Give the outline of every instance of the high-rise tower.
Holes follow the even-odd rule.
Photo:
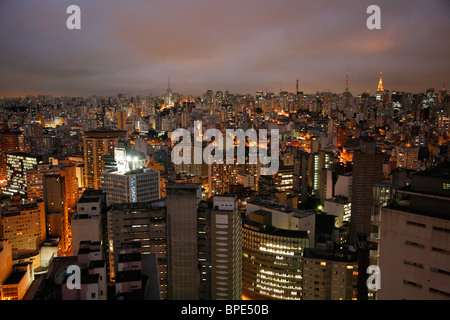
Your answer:
[[[84,139],[84,151],[85,173],[85,187],[97,190],[101,188],[101,174],[104,170],[104,156],[110,154],[114,154],[114,149],[118,144],[120,138],[124,138],[128,132],[124,131],[118,131],[99,130],[95,131],[86,131]]]
[[[349,91],[348,75],[348,71],[346,74],[346,83],[345,92],[348,93]]]
[[[382,78],[382,72],[380,72],[380,77],[378,85],[377,92],[382,92],[384,91],[383,87]]]

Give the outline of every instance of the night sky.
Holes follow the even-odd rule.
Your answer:
[[[308,0],[148,0],[0,0],[0,96],[9,97],[41,94],[86,96],[90,95],[143,94],[161,95],[165,92],[169,75],[173,92],[198,95],[209,89],[254,94],[257,89],[278,93],[280,89],[293,92],[298,78],[300,90],[306,93],[329,90],[340,93],[345,90],[345,77],[348,70],[350,91],[355,95],[365,91],[375,92],[381,70],[385,89],[412,92],[422,92],[431,87],[441,90],[444,82],[449,84],[450,64],[450,1],[424,0],[420,1]],[[366,28],[367,6],[375,4],[381,8],[381,30],[370,30]],[[81,30],[68,30],[66,8],[73,3],[81,8]]]

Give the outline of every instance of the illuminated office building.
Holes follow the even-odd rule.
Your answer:
[[[160,198],[160,189],[159,185],[160,181],[160,171],[144,167],[144,160],[134,156],[130,157],[126,155],[125,150],[121,148],[116,148],[115,157],[117,164],[117,169],[102,172],[102,189],[107,195],[107,206],[116,203],[131,203],[152,201]]]
[[[23,135],[19,132],[14,132],[6,130],[1,130],[0,135],[0,181],[7,181],[7,153],[14,152],[23,151]]]
[[[302,300],[302,268],[303,250],[309,246],[308,232],[304,231],[287,230],[276,228],[271,225],[271,212],[263,210],[258,210],[249,213],[249,220],[244,223],[242,231],[243,240],[242,241],[242,272],[243,296],[249,299],[260,300],[268,299],[283,300]]]
[[[42,156],[23,152],[13,152],[7,154],[7,158],[6,165],[7,176],[8,190],[4,187],[3,189],[6,194],[11,194],[18,193],[25,194],[27,187],[27,170],[32,169],[36,169],[38,164],[42,164],[43,160]],[[12,191],[10,193],[5,191]]]

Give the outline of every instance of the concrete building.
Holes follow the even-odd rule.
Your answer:
[[[376,144],[373,138],[360,137],[360,150],[354,153],[353,158],[352,189],[351,208],[350,231],[350,243],[356,245],[358,254],[359,270],[367,270],[370,264],[368,241],[372,228],[371,222],[371,218],[373,207],[373,184],[383,182],[383,155],[376,152]],[[368,299],[368,294],[366,282],[368,277],[367,272],[360,272],[358,283],[358,300],[364,300]]]
[[[95,189],[96,190],[101,188],[101,174],[104,170],[104,156],[110,154],[114,154],[114,149],[119,143],[119,139],[126,137],[127,132],[123,130],[118,131],[104,130],[97,130],[95,131],[86,131],[84,134],[84,166],[85,179],[84,186],[87,188]]]
[[[88,241],[97,242],[101,241],[101,232],[102,210],[101,198],[90,198],[82,196],[78,202],[77,207],[77,213],[71,218],[72,242],[72,249],[73,253],[77,253],[79,249],[79,243],[83,241]]]
[[[80,289],[74,288],[70,288],[67,286],[68,274],[62,277],[61,288],[61,294],[62,300],[107,300],[107,285],[106,264],[101,253],[101,246],[100,242],[83,241],[79,243],[79,249],[76,258],[76,263],[71,264],[80,267]],[[60,272],[63,270],[67,271],[68,264]]]
[[[213,199],[213,207],[210,220],[211,224],[210,228],[211,232],[211,297],[212,300],[240,300],[242,295],[242,221],[238,204],[237,198],[233,196],[221,195],[216,195]]]
[[[413,300],[450,300],[450,283],[448,279],[450,272],[450,222],[448,209],[450,205],[450,180],[448,169],[434,168],[427,171],[412,174],[411,185],[396,190],[395,202],[382,208],[381,213],[379,230],[379,252],[380,286],[377,296],[378,300],[398,300],[402,299]]]
[[[356,254],[351,252],[343,252],[332,250],[325,250],[306,248],[303,255],[303,300],[356,300],[357,296],[357,290],[358,266]]]
[[[168,274],[169,276],[168,283],[169,300],[173,300],[198,299],[200,276],[198,272],[198,222],[197,213],[198,205],[201,200],[202,191],[200,184],[185,184],[175,183],[166,185],[167,195],[166,201],[167,211],[168,262],[169,267]]]
[[[0,300],[22,300],[34,279],[32,264],[27,262],[18,264],[13,264],[13,257],[12,246],[8,240],[0,239]]]
[[[323,211],[331,215],[336,216],[336,227],[338,228],[342,227],[345,223],[349,223],[351,216],[351,202],[347,197],[343,196],[338,196],[331,198],[324,201]]]
[[[106,171],[102,173],[102,189],[107,195],[107,206],[111,205],[115,203],[142,202],[146,202],[156,200],[160,198],[160,183],[159,170],[155,170],[148,168],[142,168],[126,172],[112,171]]]
[[[2,237],[8,240],[12,248],[12,252],[14,257],[39,251],[39,247],[42,242],[44,242],[47,236],[46,229],[46,222],[44,204],[42,200],[38,201],[38,202],[26,205],[7,206],[2,209],[1,220],[3,232]]]
[[[167,299],[168,293],[168,272],[167,239],[166,210],[164,199],[150,202],[132,203],[126,203],[114,204],[108,212],[107,215],[109,257],[110,275],[111,281],[116,281],[116,275],[119,270],[119,261],[123,243],[140,243],[139,251],[145,261],[148,255],[154,255],[157,262],[157,278],[160,289],[159,295],[161,299]]]

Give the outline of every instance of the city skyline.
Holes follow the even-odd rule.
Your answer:
[[[368,1],[353,2],[349,1],[273,1],[262,4],[256,1],[237,2],[171,1],[145,3],[129,0],[126,5],[116,1],[76,2],[81,10],[81,30],[68,30],[66,26],[68,1],[47,0],[41,3],[4,1],[0,6],[0,41],[5,49],[0,54],[0,96],[7,97],[46,94],[65,96],[115,95],[120,92],[132,95],[161,95],[167,90],[167,76],[170,76],[172,90],[189,95],[199,95],[207,90],[225,90],[242,94],[264,91],[274,92],[285,91],[293,92],[299,79],[299,90],[309,94],[318,91],[344,92],[347,72],[349,76],[349,93],[376,92],[380,72],[383,72],[384,89],[392,91],[423,92],[429,88],[441,89],[446,84],[450,68],[447,56],[449,47],[445,33],[450,5],[444,1],[398,1],[394,2],[376,1],[381,10],[381,30],[369,30],[366,26]]]

